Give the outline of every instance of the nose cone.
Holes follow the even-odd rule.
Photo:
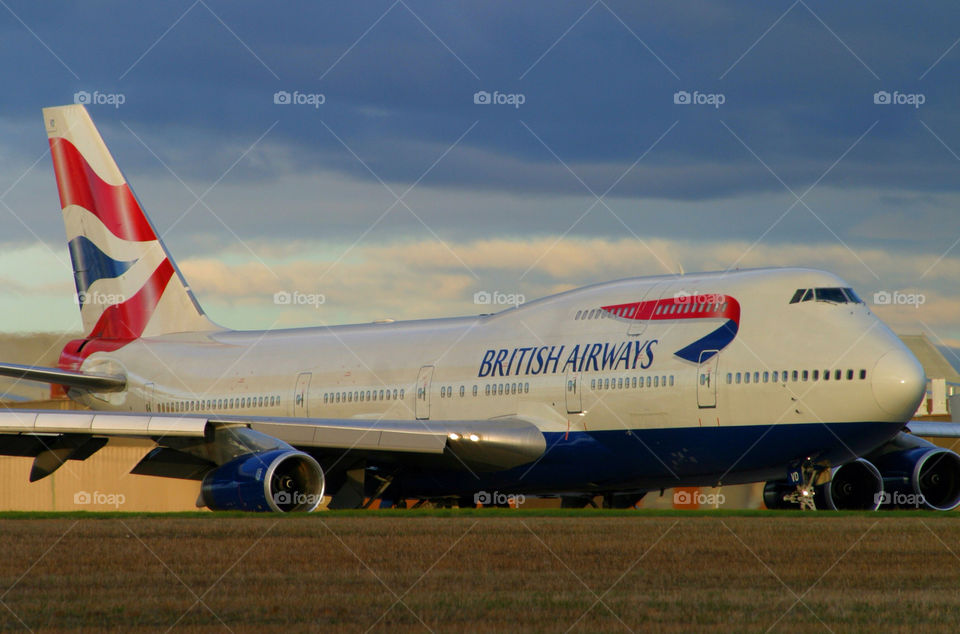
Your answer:
[[[907,349],[895,348],[880,358],[873,369],[871,378],[873,394],[880,407],[898,421],[907,421],[912,417],[926,392],[926,377],[923,368],[914,356]]]

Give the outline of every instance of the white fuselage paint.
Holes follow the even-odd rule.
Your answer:
[[[83,370],[126,373],[129,388],[116,394],[79,397],[96,410],[212,412],[226,414],[294,417],[471,420],[516,416],[530,420],[545,432],[714,427],[803,423],[896,422],[907,420],[916,404],[904,403],[901,411],[888,411],[877,400],[873,371],[879,359],[893,350],[909,364],[912,357],[896,336],[861,303],[837,304],[817,301],[789,304],[795,289],[848,286],[833,274],[807,269],[763,269],[737,272],[625,279],[574,290],[491,315],[472,317],[256,332],[220,331],[139,339],[114,352],[97,352],[84,362]],[[576,320],[576,313],[605,306],[674,296],[677,292],[721,294],[736,298],[741,307],[739,333],[715,359],[714,385],[704,391],[698,364],[675,357],[674,353],[717,327],[722,320],[664,320],[640,324],[613,317]],[[613,369],[577,371],[565,363],[575,345],[606,343],[631,351],[651,341],[652,363],[645,354]],[[512,363],[509,376],[479,376],[488,350],[562,347],[555,371],[532,373],[538,362]],[[842,370],[842,380],[822,380],[823,371]],[[590,388],[597,381],[613,380],[616,388]],[[418,378],[430,380],[417,403]],[[750,383],[736,381],[736,373],[749,374]],[[812,381],[813,370],[821,374],[820,380]],[[490,385],[497,395],[486,395]]]

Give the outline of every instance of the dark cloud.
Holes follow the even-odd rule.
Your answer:
[[[0,11],[0,47],[7,88],[2,110],[5,162],[26,166],[44,149],[39,107],[71,101],[76,90],[124,93],[126,104],[90,108],[140,194],[163,199],[157,224],[173,223],[194,200],[130,131],[136,134],[199,194],[269,129],[266,138],[235,166],[208,199],[240,236],[287,236],[319,231],[349,239],[366,229],[394,199],[375,182],[379,176],[400,194],[442,156],[419,187],[436,193],[411,199],[425,223],[442,234],[563,233],[593,200],[586,187],[602,194],[643,154],[645,158],[614,187],[611,204],[623,223],[600,207],[574,230],[587,235],[621,235],[625,224],[638,234],[688,236],[709,227],[714,237],[753,239],[794,201],[782,183],[801,193],[820,179],[816,210],[843,239],[887,244],[910,218],[909,202],[935,196],[921,217],[953,231],[953,209],[944,201],[957,190],[960,144],[958,69],[960,46],[939,59],[956,40],[960,11],[955,4],[736,2],[540,2],[263,3],[211,1],[143,4],[8,3],[36,37],[7,11]],[[333,173],[371,183],[363,199],[334,209],[323,191],[309,189],[312,175]],[[769,235],[770,239],[835,239],[801,206]],[[327,100],[320,108],[272,103],[278,90],[322,93]],[[675,91],[723,94],[722,107],[674,104]],[[523,94],[523,106],[473,104],[478,90]],[[876,91],[923,94],[922,107],[874,104]],[[202,208],[186,224],[191,236],[213,234],[223,227]],[[399,232],[423,231],[420,221],[400,206],[384,226]],[[11,202],[31,210],[37,206],[29,183]],[[852,204],[838,193],[880,191],[880,198]],[[954,237],[941,230],[930,248],[945,248]],[[703,217],[710,207],[728,210],[723,221]],[[264,227],[264,208],[278,221]],[[872,214],[883,215],[882,223],[871,229]],[[244,188],[262,185],[262,198]],[[502,207],[483,207],[495,196]],[[34,230],[47,239],[45,224]]]

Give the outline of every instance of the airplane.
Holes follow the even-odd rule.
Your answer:
[[[470,506],[506,495],[560,496],[570,506],[596,495],[631,504],[645,493],[680,486],[721,486],[765,481],[767,506],[842,509],[913,505],[945,511],[960,505],[960,456],[911,434],[958,436],[957,424],[909,422],[925,393],[927,379],[917,359],[839,276],[809,268],[771,268],[622,279],[571,290],[487,315],[261,331],[233,331],[208,319],[82,104],[43,109],[85,336],[64,346],[56,368],[0,363],[0,375],[50,383],[89,411],[0,410],[0,455],[32,456],[31,482],[47,477],[68,460],[86,460],[113,438],[146,438],[157,445],[131,470],[133,474],[200,481],[199,506],[215,510],[294,512],[348,508],[413,499]]]

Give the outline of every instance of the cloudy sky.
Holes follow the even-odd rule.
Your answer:
[[[776,1],[766,2],[465,2],[263,3],[190,0],[143,4],[1,1],[0,40],[4,83],[0,107],[0,302],[4,332],[79,330],[58,201],[39,109],[91,94],[89,111],[211,318],[226,326],[258,328],[478,313],[474,292],[493,291],[535,296],[623,276],[782,265],[824,267],[844,277],[869,301],[882,291],[920,297],[914,304],[875,308],[899,333],[926,333],[934,342],[960,343],[960,8],[954,3]],[[320,306],[277,306],[273,294],[284,291],[324,296]]]

